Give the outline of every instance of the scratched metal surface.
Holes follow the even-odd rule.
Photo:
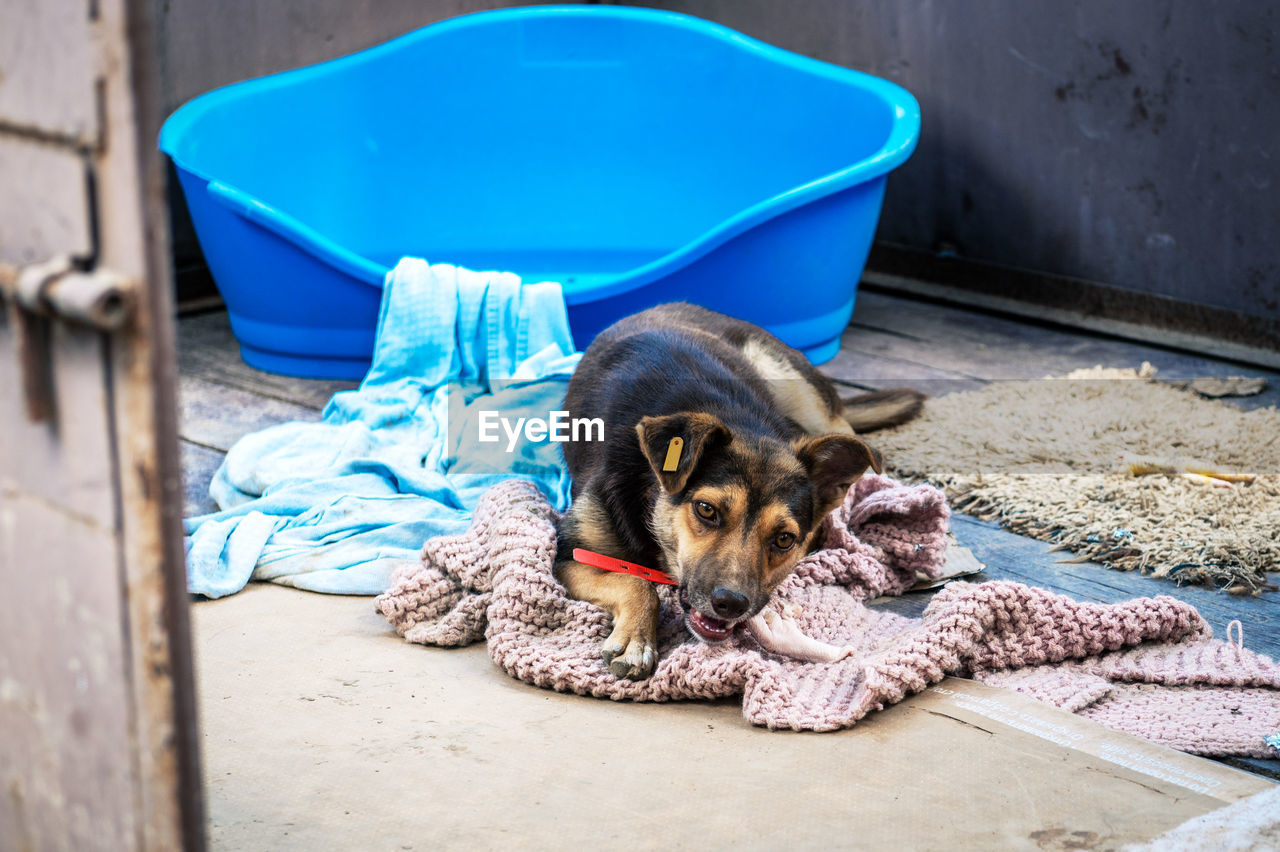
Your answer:
[[[1241,0],[1206,4],[1096,0],[999,0],[863,2],[840,0],[665,0],[639,3],[704,16],[792,50],[887,77],[909,88],[922,104],[923,132],[915,157],[891,178],[878,239],[923,250],[953,249],[959,256],[1113,285],[1272,318],[1280,317],[1280,258],[1271,245],[1280,224],[1280,61],[1274,42],[1280,18],[1274,5]]]
[[[964,257],[1120,287],[1280,319],[1280,258],[1269,244],[1280,228],[1280,59],[1273,44],[1280,17],[1273,4],[1236,0],[1199,4],[1157,0],[1000,0],[860,2],[838,0],[627,0],[707,17],[795,51],[877,74],[905,85],[921,102],[925,124],[918,152],[892,177],[878,239],[922,250],[951,249]],[[165,4],[161,17],[166,106],[171,109],[209,87],[351,52],[434,20],[522,0],[389,0],[375,5],[334,0],[233,0],[228,4]],[[198,260],[198,252],[179,203],[175,245],[180,258]]]

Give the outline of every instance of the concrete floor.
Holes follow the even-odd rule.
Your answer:
[[[453,651],[409,645],[394,634],[367,598],[327,596],[255,583],[237,595],[192,606],[210,839],[213,849],[263,850],[561,849],[578,844],[625,848],[1103,849],[1147,838],[1223,804],[1204,795],[1162,791],[1134,776],[1068,760],[1061,754],[912,707],[911,699],[833,735],[777,733],[749,726],[735,701],[649,705],[621,704],[542,691],[510,679],[491,662],[481,645]]]
[[[1150,837],[1224,803],[983,722],[966,723],[937,712],[920,695],[835,734],[773,733],[748,725],[736,701],[657,705],[619,704],[541,691],[508,678],[480,647],[448,651],[405,644],[363,598],[333,597],[256,584],[229,598],[195,604],[192,608],[211,846],[229,850],[561,849],[575,845],[679,849],[1108,849]],[[1045,329],[871,293],[863,295],[839,356],[825,367],[836,379],[864,388],[938,380],[937,394],[1016,375],[1038,376],[1096,364],[1131,366],[1153,359],[1169,376],[1238,373],[1238,367],[1089,336]],[[284,420],[314,420],[330,394],[351,384],[286,378],[250,369],[240,361],[224,313],[188,316],[181,324],[182,433],[188,516],[211,510],[206,484],[227,450],[241,435]],[[1193,593],[1102,570],[1087,584],[1043,552],[1009,547],[1014,536],[1002,533],[983,557],[991,571],[1040,568],[1036,577],[1009,576],[1101,601],[1138,594],[1125,583],[1152,584],[1140,593]],[[1237,788],[1264,789],[1269,783],[1222,766],[1167,752],[1195,772],[1228,773]],[[1257,607],[1221,615],[1246,620],[1252,644],[1272,635],[1273,615]],[[964,544],[996,535],[967,526]],[[1235,597],[1215,606],[1244,607]]]

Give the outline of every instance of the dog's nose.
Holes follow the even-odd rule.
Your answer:
[[[735,591],[721,587],[715,589],[711,594],[710,599],[713,611],[719,618],[732,619],[741,616],[749,609],[750,602],[747,597]]]

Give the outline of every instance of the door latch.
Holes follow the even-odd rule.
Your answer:
[[[63,256],[17,269],[0,265],[0,295],[6,303],[11,327],[15,338],[17,359],[27,416],[32,422],[44,422],[53,416],[53,378],[50,329],[53,322],[64,322],[111,334],[125,327],[133,319],[137,287],[133,280],[108,270],[79,268],[71,258]]]

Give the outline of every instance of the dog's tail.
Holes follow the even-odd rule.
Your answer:
[[[875,391],[843,399],[843,416],[857,433],[863,433],[908,422],[921,412],[925,395],[911,388],[895,388]]]

